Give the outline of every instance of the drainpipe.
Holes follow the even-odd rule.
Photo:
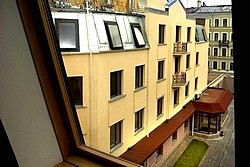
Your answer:
[[[90,79],[89,84],[90,90],[89,88],[90,99],[89,112],[89,116],[90,124],[89,122],[90,130],[90,143],[89,141],[90,147],[93,147],[94,131],[93,132],[94,126],[93,111],[93,59],[92,54],[91,41],[91,34],[89,30],[89,16],[90,18],[89,9],[89,2],[88,0],[86,1],[87,17],[87,23],[86,21],[87,29],[87,38],[88,42],[89,56],[89,71]]]
[[[146,61],[147,65],[147,74],[146,85],[147,83],[146,87],[147,85],[146,98],[146,111],[147,109],[146,116],[146,132],[148,138],[149,136],[149,129],[148,131],[149,127],[148,129],[149,125],[149,117],[148,119],[149,115],[149,105],[148,107],[149,103],[149,50],[147,50],[147,63]],[[146,25],[145,21],[146,22],[144,19],[144,25],[144,26],[146,30]],[[149,17],[146,17],[146,19],[149,19]]]

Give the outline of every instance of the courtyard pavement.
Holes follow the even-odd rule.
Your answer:
[[[198,167],[235,167],[235,131],[234,110],[234,98],[228,108],[228,117],[221,129],[224,133],[224,135],[219,137],[220,138],[212,139],[208,139],[195,136],[186,136],[184,140],[182,142],[172,153],[163,163],[160,167],[173,167],[175,163],[187,147],[192,140],[195,139],[201,140],[206,142],[209,146],[205,154]]]

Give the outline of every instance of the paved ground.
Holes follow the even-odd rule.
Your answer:
[[[161,167],[173,167],[173,166],[183,152],[191,141],[194,138],[205,141],[209,146],[209,147],[204,156],[198,167],[235,167],[235,134],[234,113],[234,100],[233,100],[228,108],[228,114],[229,116],[222,128],[222,131],[224,131],[224,136],[220,137],[216,139],[206,139],[194,136],[187,136],[183,141],[164,162]]]

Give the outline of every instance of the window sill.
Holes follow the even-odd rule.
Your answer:
[[[157,84],[158,83],[162,82],[166,80],[166,78],[162,78],[162,79],[157,80]]]
[[[165,114],[162,113],[158,115],[157,116],[157,120],[158,120]]]
[[[118,144],[112,148],[110,149],[110,153],[114,152],[116,150],[122,146],[123,144],[124,143],[120,143]]]
[[[136,88],[134,92],[137,92],[146,88],[146,86],[143,86]]]
[[[139,129],[135,131],[134,135],[136,136],[138,134],[145,129],[143,128],[145,127],[143,127],[139,128]]]
[[[110,103],[116,101],[125,97],[126,95],[127,94],[123,95],[119,95],[114,97],[109,100]]]

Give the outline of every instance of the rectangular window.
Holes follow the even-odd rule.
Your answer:
[[[137,48],[144,47],[145,47],[146,43],[145,44],[144,36],[143,36],[141,28],[139,24],[131,24],[132,32],[135,44],[135,45]]]
[[[226,56],[226,48],[222,48],[222,56]]]
[[[161,115],[163,112],[163,103],[164,97],[165,96],[161,97],[157,100],[157,116]]]
[[[223,27],[227,27],[227,19],[223,19]]]
[[[117,49],[122,49],[123,47],[122,41],[118,25],[116,22],[111,22],[105,21],[105,27],[107,32],[110,48],[114,50]]]
[[[214,27],[219,27],[219,19],[215,19],[215,23]]]
[[[233,49],[230,50],[230,54],[233,58]]]
[[[139,129],[143,127],[143,117],[144,109],[142,109],[138,111],[135,113],[135,132],[139,130]]]
[[[217,61],[213,61],[213,69],[217,69],[218,68],[217,65]]]
[[[214,52],[213,50],[214,54],[212,55],[217,56],[218,56],[218,48],[214,48]]]
[[[222,39],[223,43],[226,43],[227,41],[227,33],[222,33]]]
[[[218,33],[214,33],[214,41],[218,41],[219,39],[219,34]]]
[[[189,94],[189,82],[185,87],[185,96],[186,98]]]
[[[121,71],[117,71],[113,72],[110,73],[110,98],[111,98],[121,95],[122,91],[121,92],[122,88],[122,69]]]
[[[184,123],[184,129],[186,130],[188,127],[188,121],[187,119]]]
[[[221,64],[221,68],[222,70],[226,70],[226,62],[222,62]]]
[[[115,124],[110,127],[110,149],[111,149],[120,143],[121,143],[121,135],[122,127],[122,123],[121,121]]]
[[[174,106],[178,104],[179,104],[179,89],[175,89],[174,92]]]
[[[81,77],[68,77],[68,78],[70,93],[71,94],[75,105],[83,105],[83,89],[82,91],[83,85],[83,81],[82,83],[83,78]]]
[[[78,20],[76,19],[55,19],[55,25],[58,38],[61,51],[76,52],[80,51],[79,42],[79,31]]]
[[[199,63],[199,52],[196,52],[196,65],[200,64]]]
[[[164,78],[164,70],[165,60],[161,60],[159,61],[158,62],[158,80],[160,80]]]
[[[187,42],[190,42],[191,40],[191,27],[187,27]]]
[[[177,131],[175,131],[172,135],[172,141],[178,140],[177,139]]]
[[[186,69],[190,68],[190,54],[189,54],[187,55],[186,56]]]
[[[135,69],[135,88],[143,87],[144,83],[143,85],[144,79],[143,80],[144,76],[144,65],[139,65],[141,66],[136,66]]]
[[[165,25],[161,25],[160,23],[159,28],[159,42],[158,40],[159,44],[164,44],[165,40],[164,42],[165,34]]]
[[[175,62],[174,66],[175,64],[174,70],[175,74],[178,74],[180,71],[180,58],[178,55],[176,58],[175,56],[175,60],[174,64]]]
[[[195,80],[195,87],[194,87],[196,91],[198,88],[198,77],[196,77]]]
[[[231,71],[234,70],[233,65],[232,61],[231,63],[230,61],[230,69]]]
[[[163,155],[163,146],[161,145],[156,151],[156,158],[162,155]]]

